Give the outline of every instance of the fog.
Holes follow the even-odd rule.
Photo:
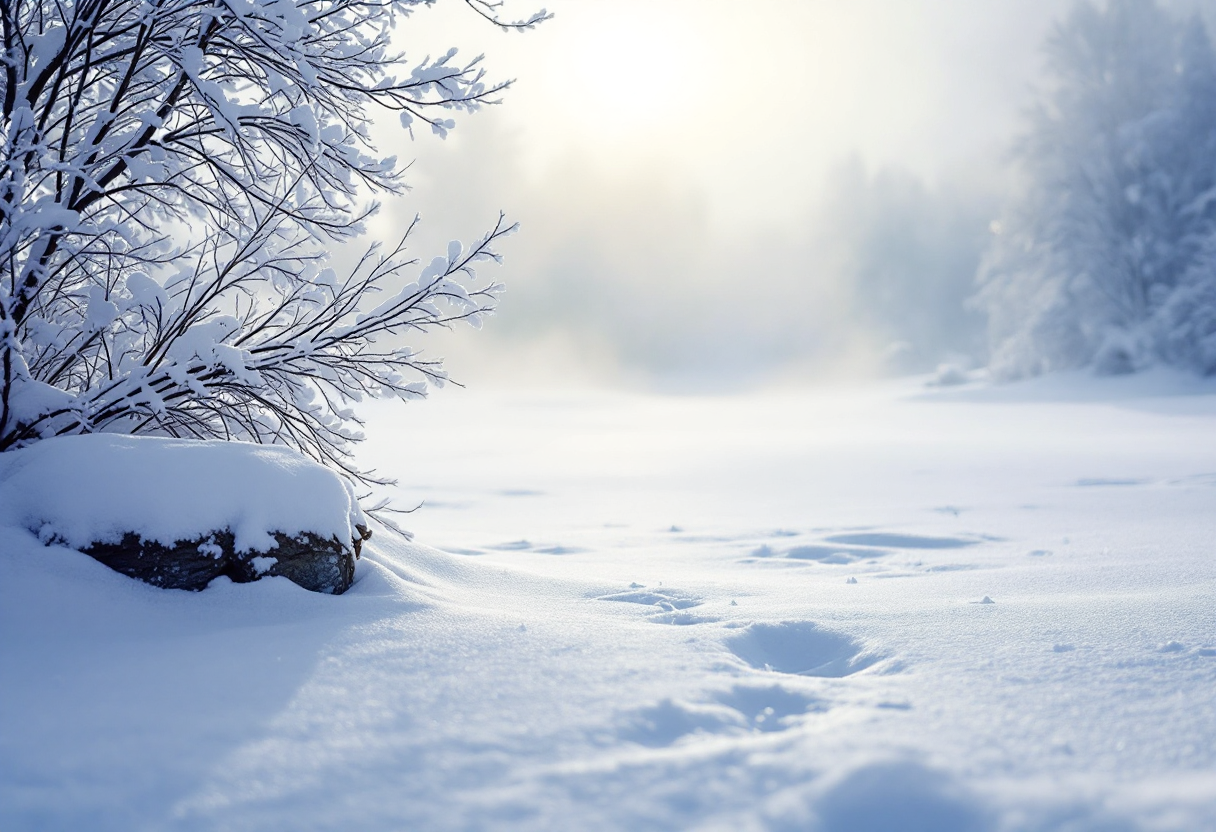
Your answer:
[[[967,307],[979,258],[1011,178],[1008,154],[1037,77],[1040,42],[1069,4],[1063,0],[858,0],[852,3],[776,0],[743,4],[704,0],[555,0],[555,18],[529,33],[505,33],[488,26],[460,3],[441,3],[400,26],[402,47],[419,55],[458,45],[463,56],[484,52],[491,79],[515,78],[501,105],[461,117],[446,141],[420,131],[413,142],[386,125],[380,145],[413,161],[409,195],[388,202],[369,228],[375,238],[390,238],[417,212],[425,219],[414,250],[423,258],[451,237],[470,239],[490,225],[501,208],[522,230],[504,246],[506,265],[491,272],[508,286],[497,315],[479,333],[463,329],[418,341],[427,351],[446,356],[454,378],[465,382],[518,384],[528,380],[629,384],[666,389],[728,389],[849,375],[924,371],[946,361],[973,366],[985,361],[984,320]],[[515,1],[506,11],[521,16],[532,8]]]

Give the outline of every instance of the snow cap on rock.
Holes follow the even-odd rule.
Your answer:
[[[97,542],[118,542],[127,531],[166,545],[228,528],[234,534],[236,551],[267,551],[275,546],[274,531],[290,535],[308,532],[346,542],[351,539],[353,524],[364,522],[350,483],[334,472],[286,447],[214,440],[204,441],[108,434],[93,434],[46,439],[26,448],[0,455],[0,521],[29,528],[47,540],[55,539],[79,549]]]

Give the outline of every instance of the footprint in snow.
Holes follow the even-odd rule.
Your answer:
[[[715,701],[736,710],[747,718],[753,730],[764,732],[773,732],[787,729],[800,717],[810,713],[822,713],[829,709],[825,701],[814,696],[778,685],[763,686],[737,685],[714,696]]]
[[[665,612],[673,612],[699,606],[704,603],[702,598],[674,590],[651,590],[644,588],[632,588],[628,591],[596,597],[596,600],[636,604],[646,606],[654,606]]]
[[[703,604],[702,598],[675,590],[648,590],[636,583],[631,585],[630,591],[597,597],[597,600],[631,603],[650,608],[647,612],[648,618],[654,623],[682,626],[686,626],[719,622],[720,618],[687,611]]]
[[[826,542],[860,546],[896,549],[948,549],[961,548],[975,545],[980,541],[972,538],[956,537],[933,537],[902,533],[880,532],[838,533],[824,538]]]
[[[747,727],[746,719],[738,712],[717,703],[697,703],[666,699],[653,706],[642,709],[626,716],[618,733],[622,739],[648,747],[656,748],[668,746],[687,736],[696,734],[715,735],[726,733],[742,733]]]
[[[751,562],[756,559],[768,559],[834,565],[841,565],[876,559],[891,553],[881,549],[831,545],[812,544],[795,546],[778,550],[767,544],[763,544],[751,552],[749,558],[743,562]]]
[[[817,541],[779,549],[767,543],[753,550],[744,563],[766,560],[794,565],[798,563],[815,563],[827,565],[846,565],[861,562],[874,562],[897,551],[913,550],[917,551],[958,549],[980,544],[985,537],[930,536],[880,531],[856,531],[826,535]],[[968,565],[953,565],[935,568],[939,569],[958,569],[975,568]]]
[[[532,550],[540,554],[557,555],[567,555],[584,553],[591,550],[582,547],[558,545],[538,547]]]
[[[796,675],[839,678],[854,674],[876,663],[881,657],[860,641],[846,634],[823,628],[810,621],[790,621],[777,623],[753,623],[726,640],[726,647],[737,657],[755,669]]]
[[[493,545],[487,548],[492,550],[506,552],[525,551],[549,555],[564,555],[584,553],[590,550],[580,547],[557,545],[536,545],[526,539]]]
[[[620,734],[623,739],[652,748],[668,746],[680,740],[698,735],[704,736],[741,735],[759,732],[770,733],[792,729],[808,714],[826,712],[829,708],[824,701],[814,696],[778,685],[760,686],[742,684],[707,696],[707,701],[694,702],[666,699],[653,706],[641,709],[625,716]]]
[[[487,547],[487,548],[499,551],[526,551],[533,548],[532,543],[527,539],[498,544]]]

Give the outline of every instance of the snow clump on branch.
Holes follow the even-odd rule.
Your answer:
[[[502,219],[467,248],[455,242],[412,280],[405,249],[417,218],[393,246],[372,245],[354,269],[341,277],[326,265],[326,243],[355,238],[376,206],[369,195],[405,189],[396,159],[378,156],[368,129],[375,107],[398,112],[403,124],[426,123],[441,137],[455,125],[447,115],[495,103],[509,83],[488,81],[480,57],[462,61],[457,50],[414,61],[394,49],[390,36],[413,11],[436,0],[9,0],[0,4],[5,46],[0,65],[0,451],[22,447],[46,437],[104,431],[287,444],[356,478],[349,447],[362,436],[350,405],[366,396],[417,397],[446,380],[441,364],[404,345],[402,337],[463,320],[476,325],[493,310],[500,286],[477,279],[476,266],[500,259],[497,244],[516,227]],[[517,21],[499,17],[499,2],[464,0],[475,13],[504,28],[527,29],[549,17],[543,10]],[[385,289],[392,298],[368,310]]]

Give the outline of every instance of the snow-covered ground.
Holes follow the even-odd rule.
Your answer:
[[[800,830],[851,832],[993,830],[1216,830],[1216,385],[1160,373],[1105,381],[1068,375],[1000,388],[929,388],[912,381],[812,392],[710,398],[571,392],[501,394],[446,390],[426,404],[374,409],[362,461],[402,480],[401,503],[426,501],[407,521],[418,543],[378,534],[346,596],[311,595],[280,578],[189,593],[148,588],[17,527],[0,528],[0,829],[21,830]]]

